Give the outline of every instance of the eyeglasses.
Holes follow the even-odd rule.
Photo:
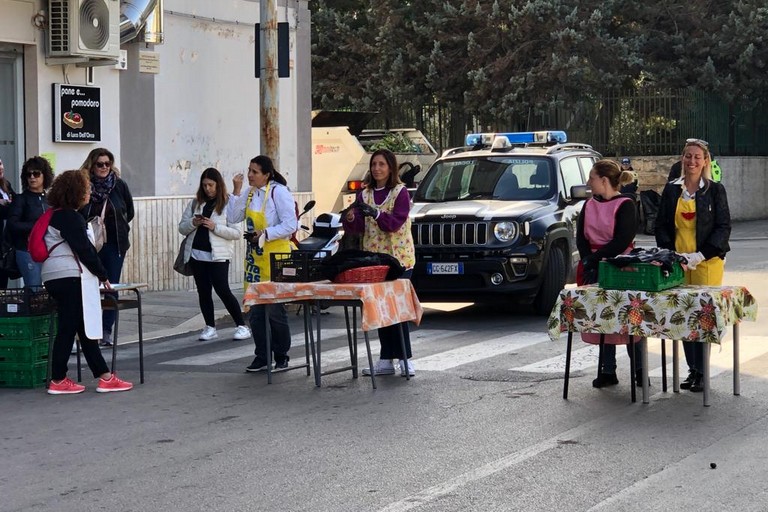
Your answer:
[[[107,168],[111,166],[110,162],[108,162],[97,161],[94,165],[99,168]]]
[[[701,146],[704,148],[708,148],[709,144],[707,141],[701,139],[693,138],[688,138],[690,139],[686,139],[686,145],[693,144]]]
[[[23,174],[23,178],[28,178],[32,177],[37,178],[41,176],[42,172],[38,170],[34,170]]]

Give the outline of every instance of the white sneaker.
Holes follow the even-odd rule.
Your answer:
[[[252,335],[251,331],[246,325],[242,325],[237,327],[233,334],[233,340],[241,340],[250,339]]]
[[[408,370],[408,376],[414,376],[415,374],[415,368],[411,360],[409,359],[407,364]],[[401,360],[399,363],[400,371],[400,375],[404,377],[406,376],[405,367],[405,362]]]
[[[386,360],[380,359],[374,366],[374,375],[394,375],[395,371],[394,366],[392,360]],[[365,376],[370,376],[371,372],[370,368],[364,368],[361,373]]]
[[[211,340],[219,337],[216,328],[211,326],[206,326],[201,333],[198,340],[205,341]]]

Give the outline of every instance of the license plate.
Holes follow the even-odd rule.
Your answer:
[[[427,273],[431,275],[444,274],[463,274],[463,263],[428,263],[427,268]]]

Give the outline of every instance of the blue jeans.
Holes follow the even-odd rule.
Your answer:
[[[25,287],[38,287],[42,286],[41,271],[42,264],[33,261],[29,252],[18,250],[16,250],[16,262],[23,279]]]
[[[98,255],[107,272],[108,279],[110,283],[119,283],[125,255],[120,253],[117,244],[108,242],[104,244]],[[111,336],[116,314],[115,310],[104,310],[102,314],[103,332]],[[117,298],[117,293],[112,293],[113,297]]]

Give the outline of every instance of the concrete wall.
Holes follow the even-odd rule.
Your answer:
[[[728,194],[729,205],[732,219],[739,220],[768,219],[768,166],[768,157],[720,157],[716,159],[722,168],[723,176],[722,182]],[[639,190],[655,190],[660,193],[664,186],[670,168],[680,157],[631,157],[633,169],[638,173],[639,181]]]
[[[246,171],[250,159],[260,153],[259,81],[255,76],[255,25],[259,20],[259,3],[250,1],[230,0],[213,2],[200,0],[165,0],[165,43],[154,48],[159,53],[161,72],[156,76],[154,93],[155,155],[154,195],[177,195],[194,193],[198,185],[200,172],[211,165],[222,171],[227,181],[236,173]],[[297,114],[301,104],[309,101],[309,95],[299,95],[300,89],[296,82],[309,83],[309,77],[297,76],[296,61],[296,1],[279,2],[278,21],[288,21],[291,31],[291,77],[279,80],[280,152],[278,166],[292,188],[297,191],[299,169],[308,174],[310,169],[299,167],[299,145],[310,146],[297,129]],[[308,107],[302,107],[307,111],[305,123],[309,123]],[[304,27],[308,34],[309,26],[307,22]]]

